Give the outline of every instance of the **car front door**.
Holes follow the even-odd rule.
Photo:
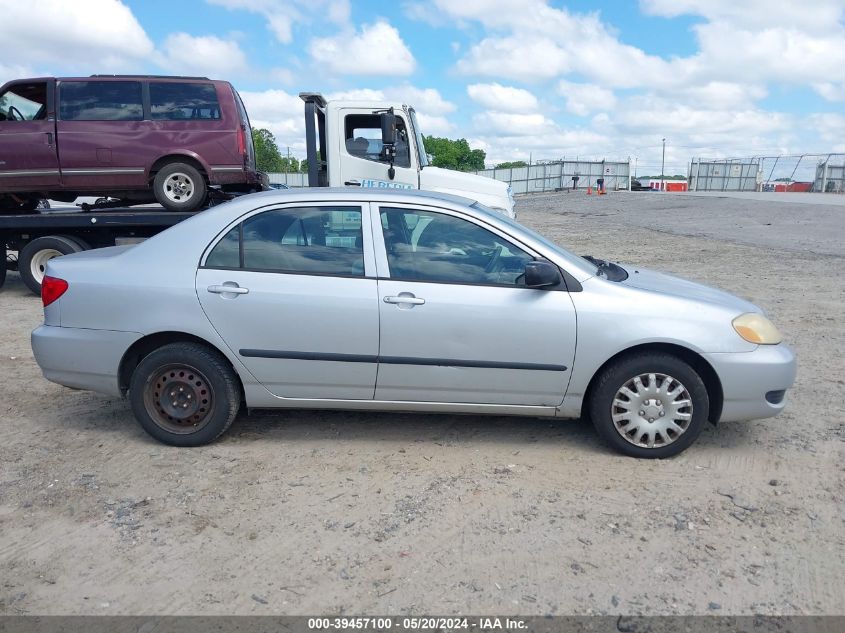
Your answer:
[[[0,96],[0,148],[0,191],[36,191],[60,185],[60,177],[55,138],[55,120],[51,115],[54,80],[16,82],[7,87]]]
[[[213,327],[256,379],[277,397],[372,400],[375,386],[378,349],[378,291],[372,254],[368,204],[282,206],[259,211],[230,227],[207,252],[196,274],[196,290],[202,306]]]
[[[416,155],[412,150],[408,124],[403,115],[397,113],[396,118],[397,126],[396,155],[394,161],[394,178],[389,177],[389,163],[381,158],[382,149],[380,115],[369,110],[344,108],[340,110],[339,124],[341,128],[338,135],[341,179],[339,184],[364,187],[417,189],[419,185]]]
[[[538,256],[489,227],[454,211],[417,206],[381,205],[378,216],[373,213],[373,229],[379,275],[380,353],[375,399],[380,400],[554,406],[561,404],[568,384],[575,350],[576,327],[574,306],[565,288],[537,289],[524,286],[524,265]]]

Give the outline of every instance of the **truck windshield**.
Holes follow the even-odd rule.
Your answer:
[[[418,157],[420,168],[422,168],[429,165],[428,157],[426,153],[423,137],[420,127],[417,120],[416,114],[414,109],[410,107],[409,111],[411,122],[416,140]]]

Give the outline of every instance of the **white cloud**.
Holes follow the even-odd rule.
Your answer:
[[[416,64],[415,59],[401,37],[397,29],[384,20],[380,20],[372,24],[363,25],[360,31],[350,32],[345,31],[333,37],[314,38],[307,48],[311,56],[320,67],[322,72],[333,73],[337,75],[373,75],[396,76],[409,75],[414,71]]]
[[[498,83],[472,84],[467,86],[467,93],[469,97],[482,106],[495,111],[521,113],[532,112],[538,109],[539,105],[537,98],[528,90],[502,85]]]
[[[213,78],[224,77],[248,68],[246,57],[236,41],[222,39],[215,36],[193,36],[186,33],[173,33],[167,37],[162,46],[161,64],[172,71],[182,74],[194,74],[207,75]]]
[[[573,83],[563,80],[558,83],[558,93],[566,99],[566,108],[569,112],[581,116],[585,116],[597,110],[607,111],[613,109],[617,103],[613,91],[591,84]]]
[[[473,122],[476,129],[488,135],[504,136],[543,135],[556,128],[554,123],[542,114],[538,113],[523,114],[493,111],[486,111],[473,115]]]
[[[249,115],[251,124],[254,129],[264,128],[270,130],[274,135],[280,148],[284,152],[289,145],[292,153],[299,157],[305,157],[304,103],[297,95],[276,89],[259,92],[247,91],[239,91]]]
[[[50,72],[58,73],[60,69],[72,69],[76,73],[108,70],[112,71],[131,70],[153,53],[153,44],[128,7],[117,0],[87,0],[83,2],[67,2],[63,0],[31,0],[24,2],[13,0],[0,0],[0,39],[3,43],[3,63],[12,66],[31,65],[42,66]]]
[[[231,10],[236,9],[245,10],[262,15],[267,21],[268,28],[274,35],[277,40],[286,44],[293,40],[293,30],[296,23],[301,22],[306,22],[313,19],[326,20],[335,24],[346,24],[349,20],[351,10],[349,0],[295,0],[282,3],[275,0],[206,0],[211,4],[225,7]]]
[[[813,84],[814,88],[821,96],[830,101],[845,101],[845,82],[837,84],[826,82]]]
[[[432,88],[420,89],[408,84],[404,84],[400,86],[388,88],[384,90],[385,97],[390,100],[400,101],[405,104],[413,107],[419,112],[428,115],[443,115],[453,112],[456,108],[455,104],[444,99],[438,90]]]
[[[449,121],[445,116],[432,116],[421,113],[418,113],[417,119],[423,135],[448,135],[456,132],[456,126]]]

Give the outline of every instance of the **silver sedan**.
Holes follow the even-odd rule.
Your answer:
[[[600,436],[617,451],[637,457],[669,457],[689,447],[706,423],[768,417],[781,412],[795,375],[795,357],[759,307],[724,292],[650,270],[574,255],[506,217],[463,198],[400,191],[318,189],[262,192],[207,210],[138,245],[95,250],[51,260],[43,285],[44,324],[32,333],[32,350],[46,378],[65,386],[128,397],[139,424],[159,441],[178,446],[199,446],[220,437],[243,408],[307,408],[406,411],[591,418]]]

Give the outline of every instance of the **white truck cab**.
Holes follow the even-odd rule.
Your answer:
[[[508,184],[486,177],[431,166],[424,148],[423,138],[414,109],[406,105],[360,101],[326,101],[320,93],[299,93],[305,104],[306,139],[310,186],[349,186],[416,189],[454,194],[473,199],[511,218],[515,217],[513,196]]]

